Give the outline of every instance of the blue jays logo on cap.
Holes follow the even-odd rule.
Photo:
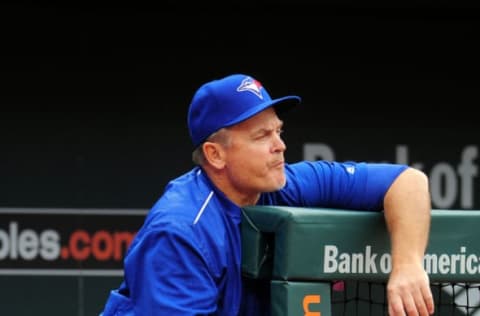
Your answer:
[[[263,88],[260,82],[251,78],[252,77],[248,77],[243,80],[242,81],[240,85],[237,89],[237,91],[241,92],[242,91],[249,91],[253,93],[259,97],[260,99],[264,99],[260,91]]]
[[[202,85],[195,93],[190,104],[187,121],[190,135],[194,146],[197,147],[201,144],[212,134],[220,129],[234,125],[243,121],[271,106],[275,106],[276,110],[283,109],[299,103],[302,100],[297,96],[287,96],[275,99],[272,99],[266,90],[259,81],[250,76],[242,74],[233,74],[220,79],[213,80]]]

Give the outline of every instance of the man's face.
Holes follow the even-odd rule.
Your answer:
[[[226,171],[229,182],[234,187],[236,191],[248,195],[274,191],[280,189],[285,185],[284,160],[284,153],[286,146],[281,138],[281,134],[283,122],[278,117],[273,108],[270,107],[249,119],[229,128],[230,145],[225,148],[226,156]]]

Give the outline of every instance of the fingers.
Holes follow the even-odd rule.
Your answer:
[[[430,315],[434,313],[434,303],[433,296],[431,290],[427,273],[423,271],[424,277],[423,282],[419,282],[417,286],[414,291],[415,305],[420,316],[426,316]]]
[[[418,314],[411,314],[413,315],[428,316],[429,314],[428,307],[427,309],[427,304],[424,298],[422,289],[419,290],[414,293],[414,304],[415,304],[412,310],[408,310],[407,316],[408,315],[415,310],[416,310]]]
[[[388,308],[389,316],[426,316],[434,314],[434,305],[433,300],[413,299],[412,295],[407,295],[403,297],[397,296],[390,298],[389,301]]]
[[[426,286],[422,287],[422,293],[423,299],[425,303],[428,314],[428,315],[432,315],[433,314],[435,309],[434,305],[434,301],[430,286],[424,287]]]
[[[389,316],[405,316],[406,314],[404,305],[405,301],[400,295],[394,294],[389,294],[388,303],[389,301],[388,307],[389,305]]]
[[[391,275],[388,286],[388,308],[390,316],[427,316],[433,314],[434,310],[434,302],[429,283],[427,274],[417,279],[411,275],[404,275],[399,273],[397,274]]]
[[[405,293],[392,294],[389,299],[389,316],[417,316],[421,315],[422,316],[426,316],[429,314],[422,313],[423,310],[427,311],[424,305],[422,309],[421,302],[417,302],[412,294],[407,291],[403,292]]]

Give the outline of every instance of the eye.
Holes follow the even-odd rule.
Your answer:
[[[265,138],[269,135],[266,133],[262,133],[260,134],[259,134],[254,138],[260,140]]]

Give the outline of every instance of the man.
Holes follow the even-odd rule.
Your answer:
[[[246,299],[251,297],[242,285],[240,231],[241,207],[249,205],[267,205],[316,206],[384,211],[391,239],[392,269],[387,287],[389,315],[427,315],[433,313],[434,307],[428,276],[423,269],[422,261],[428,238],[430,222],[430,200],[427,177],[422,172],[404,165],[364,163],[346,163],[319,161],[288,164],[284,161],[285,145],[281,138],[282,124],[279,114],[301,101],[296,95],[272,99],[260,82],[247,75],[235,74],[203,84],[194,95],[188,113],[189,132],[194,146],[193,161],[198,165],[187,173],[171,181],[160,198],[152,208],[127,253],[124,261],[125,280],[118,289],[110,293],[103,315],[210,315],[233,316],[242,314],[249,315],[261,313]]]

